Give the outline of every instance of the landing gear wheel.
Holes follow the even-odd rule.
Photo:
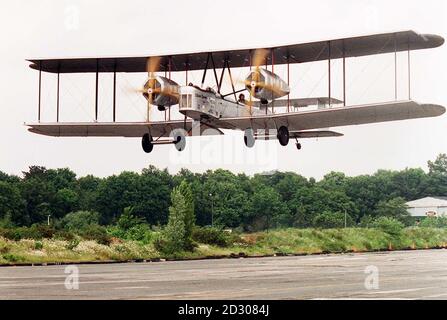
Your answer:
[[[147,133],[143,136],[142,141],[142,147],[145,153],[151,153],[153,149],[154,146],[152,142],[153,142],[153,139],[151,135]]]
[[[289,131],[287,127],[283,126],[281,126],[278,130],[278,132],[277,137],[279,141],[282,146],[287,146],[289,142],[290,137],[289,135]]]
[[[302,145],[301,144],[297,142],[296,145],[297,149],[300,150],[302,149]]]
[[[249,128],[245,130],[244,137],[244,141],[245,145],[249,148],[253,148],[255,144],[254,130],[251,128]]]
[[[174,130],[172,134],[174,141],[175,148],[180,152],[185,150],[186,146],[186,140],[185,133],[181,130]]]

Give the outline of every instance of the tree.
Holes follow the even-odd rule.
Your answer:
[[[24,215],[25,202],[21,196],[19,189],[13,184],[6,182],[0,181],[0,219],[6,218],[11,221],[15,223],[21,224],[27,222]]]
[[[298,191],[291,202],[291,218],[295,227],[313,227],[313,222],[316,216],[326,211],[329,212],[347,212],[352,217],[358,217],[358,211],[353,201],[343,191],[331,190],[326,190],[318,186],[314,186],[312,187],[304,188]]]
[[[332,212],[326,211],[314,217],[313,223],[314,227],[321,228],[326,228],[330,229],[337,228],[343,228],[346,221],[346,226],[353,226],[354,223],[350,215],[348,215],[342,212]]]
[[[61,218],[67,214],[74,211],[78,209],[78,194],[74,191],[70,189],[65,188],[57,191],[54,198],[52,206],[52,211],[55,218]]]
[[[421,169],[407,169],[399,172],[395,172],[392,177],[392,181],[393,187],[395,191],[393,195],[396,197],[401,197],[409,201],[419,199],[424,197],[428,195],[427,190],[429,186],[429,179],[427,174]]]
[[[18,183],[20,182],[20,178],[16,176],[12,175],[9,175],[1,171],[0,172],[0,181],[12,183]]]
[[[192,237],[193,231],[195,224],[194,199],[192,191],[190,186],[188,182],[183,181],[178,188],[178,190],[183,197],[185,202],[185,207],[186,205],[184,216],[184,222],[185,232],[184,236],[185,248],[192,249],[192,244],[193,242]]]
[[[268,229],[279,225],[287,219],[288,211],[287,207],[284,202],[282,202],[280,195],[272,187],[263,186],[258,188],[251,198],[250,203],[250,208],[248,216],[245,223],[245,228],[251,231],[256,231]]]
[[[208,217],[207,224],[211,224],[211,217],[214,216],[214,224],[223,227],[237,227],[241,225],[249,207],[249,195],[239,177],[228,171],[224,170],[217,170],[213,172],[211,171],[206,172],[203,177],[203,182],[204,180],[202,191],[203,202],[201,204],[206,215]]]
[[[447,176],[447,154],[440,154],[434,162],[430,161],[428,161],[429,173],[432,174],[438,174]]]
[[[20,185],[22,198],[26,201],[26,205],[25,214],[22,220],[24,224],[28,225],[36,223],[40,223],[47,220],[48,215],[52,215],[50,202],[51,203],[54,196],[54,192],[50,186],[44,181],[40,179],[33,178],[29,179],[25,179]]]
[[[103,223],[110,223],[116,220],[117,217],[125,208],[130,206],[134,208],[133,214],[137,216],[145,218],[149,224],[166,224],[168,215],[168,209],[170,200],[169,195],[171,191],[172,180],[168,172],[159,170],[152,166],[147,169],[144,169],[141,175],[133,172],[124,172],[117,176],[112,176],[105,179],[99,185],[97,198],[96,211],[101,213]]]
[[[381,201],[379,202],[375,211],[375,217],[386,217],[393,218],[402,222],[408,222],[409,215],[408,208],[404,199],[399,197],[386,201]]]
[[[102,179],[89,175],[84,177],[79,178],[77,182],[77,186],[79,201],[79,209],[84,210],[90,211],[95,209],[96,202],[98,197],[98,188],[101,183]]]
[[[99,213],[95,212],[85,211],[78,211],[67,214],[60,222],[60,225],[68,230],[77,231],[85,230],[88,226],[95,225],[99,225]]]
[[[185,217],[188,210],[188,206],[185,199],[180,190],[178,186],[172,190],[171,197],[172,204],[169,210],[169,218],[168,223],[163,233],[163,237],[165,241],[162,250],[167,253],[172,254],[181,251],[185,250]]]
[[[429,180],[429,184],[428,191],[429,195],[434,196],[447,196],[447,154],[440,154],[434,162],[428,161],[429,172],[428,176]]]
[[[332,172],[324,176],[323,180],[321,180],[318,184],[318,185],[327,190],[340,190],[344,191],[346,190],[347,178],[344,173],[334,172]]]

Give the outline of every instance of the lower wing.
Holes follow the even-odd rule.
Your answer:
[[[272,129],[276,129],[282,126],[288,127],[289,131],[301,131],[344,126],[367,124],[394,121],[423,118],[436,117],[444,114],[446,110],[443,106],[428,104],[419,104],[413,101],[401,101],[388,103],[368,105],[335,108],[289,113],[272,114],[252,117],[230,118],[222,119],[224,129],[228,128],[244,130],[250,128],[255,130]]]
[[[223,135],[222,131],[219,130],[202,123],[197,123],[190,120],[185,121],[179,120],[177,121],[158,122],[146,123],[68,123],[47,123],[25,124],[29,127],[29,131],[38,134],[59,137],[141,137],[148,132],[155,138],[169,137],[173,130],[184,129],[189,136],[218,135]]]

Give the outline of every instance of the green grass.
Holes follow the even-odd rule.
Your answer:
[[[241,235],[238,241],[227,247],[220,247],[203,244],[198,244],[194,252],[180,252],[171,256],[163,256],[155,249],[152,243],[147,244],[136,241],[129,241],[115,240],[109,245],[100,244],[95,241],[89,241],[78,239],[67,241],[54,239],[46,240],[24,240],[16,241],[0,238],[0,265],[5,265],[27,263],[77,263],[97,261],[113,261],[146,260],[163,258],[174,259],[195,259],[215,257],[226,257],[243,255],[248,256],[282,255],[293,254],[309,254],[355,252],[366,252],[384,250],[423,249],[447,247],[447,229],[419,228],[406,228],[399,234],[393,236],[377,229],[359,229],[361,228],[320,230],[314,229],[285,229]]]

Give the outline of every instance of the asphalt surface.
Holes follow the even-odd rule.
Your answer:
[[[147,263],[124,264],[79,265],[79,290],[67,290],[65,284],[67,274],[64,273],[66,266],[27,267],[14,267],[0,268],[0,299],[250,299],[447,299],[447,250],[428,250],[384,253],[264,258]]]

